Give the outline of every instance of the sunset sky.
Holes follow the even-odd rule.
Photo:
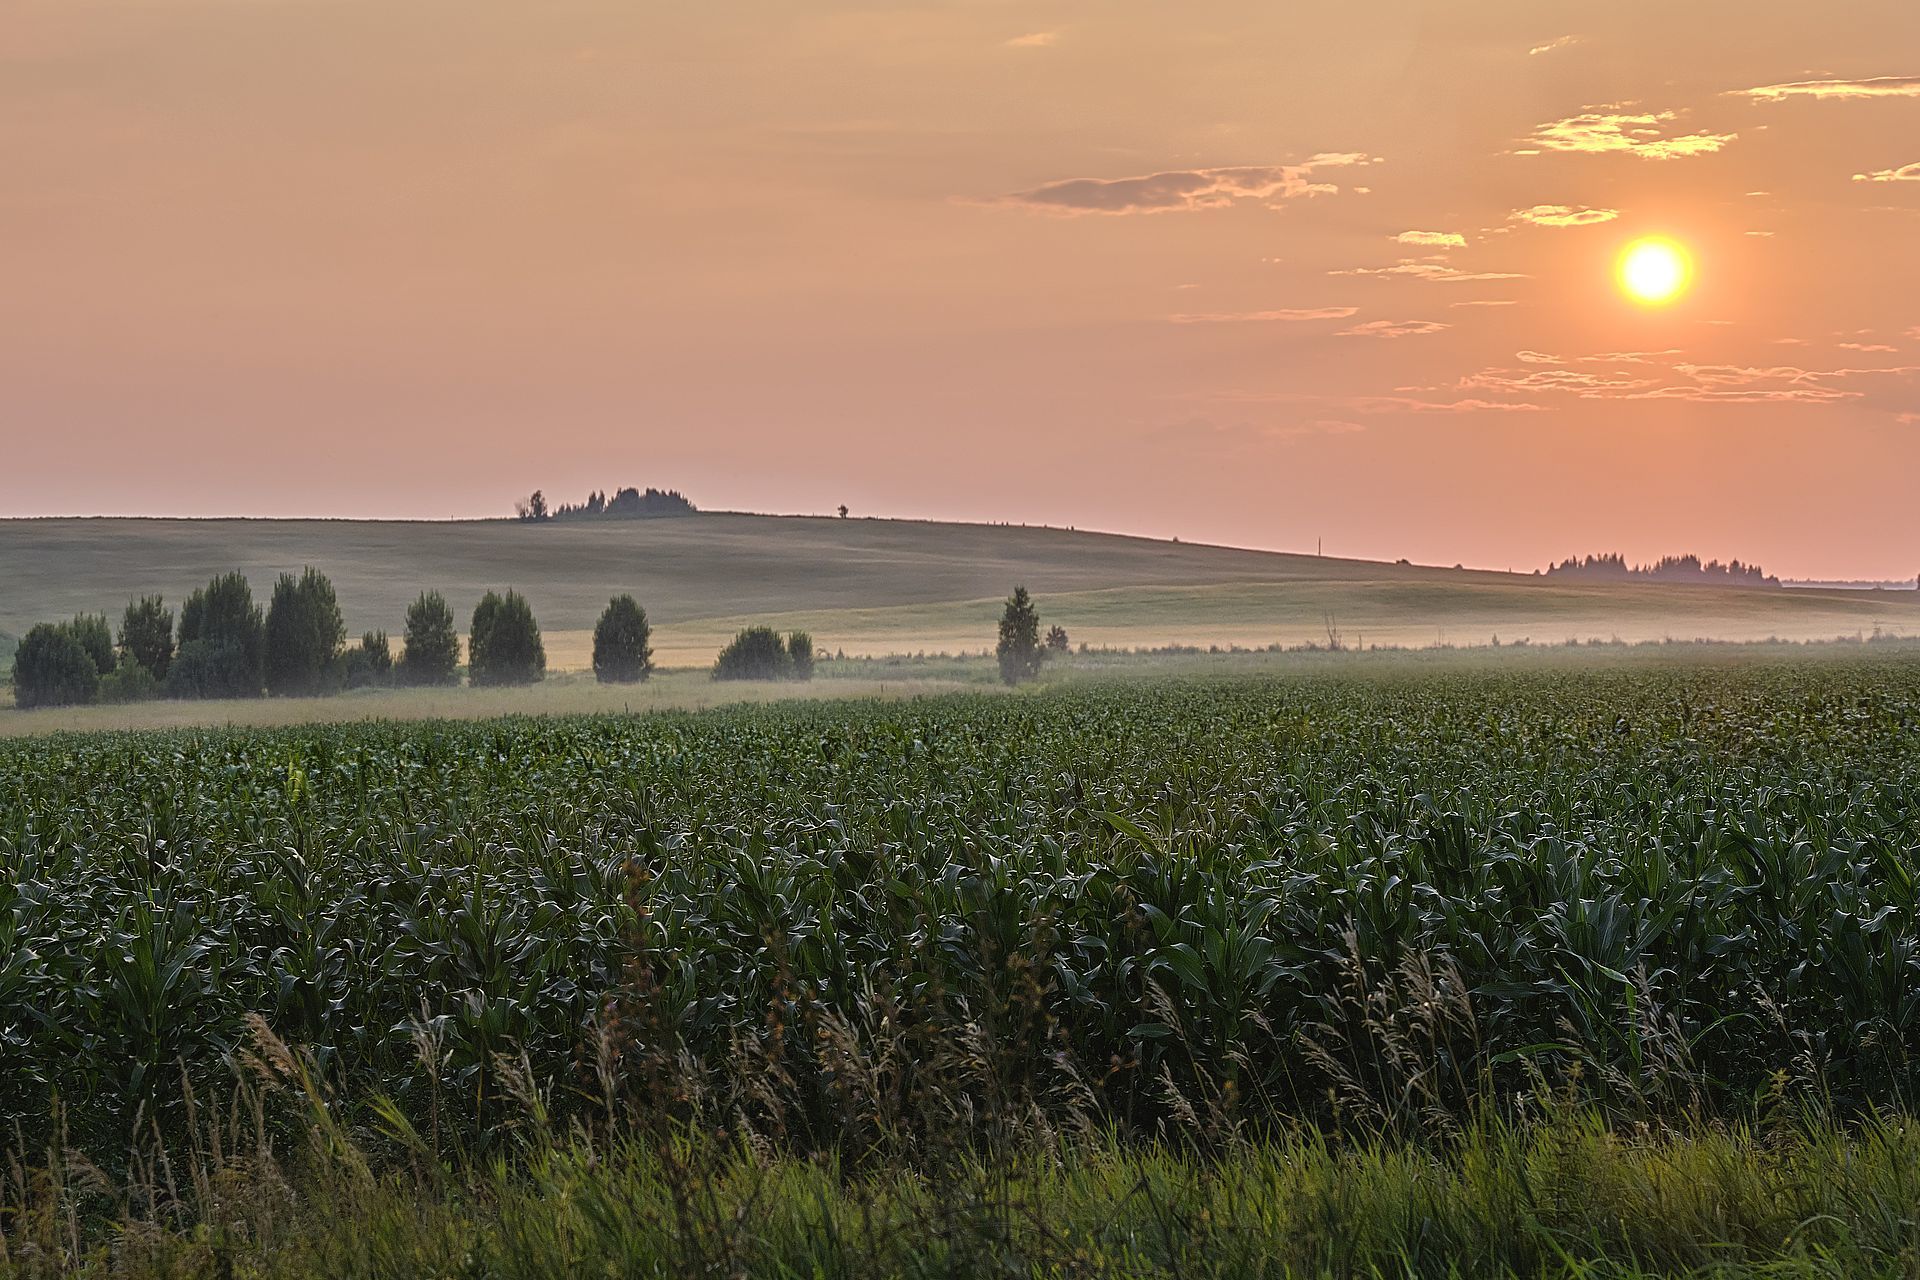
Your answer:
[[[1912,578],[1920,563],[1920,11],[1913,0],[1572,5],[1523,0],[1382,3],[1168,0],[0,0],[0,514],[494,515],[536,485],[557,499],[627,483],[679,487],[703,507],[1028,521],[1368,557],[1527,570],[1572,553],[1737,555],[1788,576]],[[1669,307],[1634,304],[1613,280],[1622,247],[1654,233],[1686,246],[1698,276]]]

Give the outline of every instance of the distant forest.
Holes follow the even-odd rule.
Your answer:
[[[1620,554],[1567,558],[1548,569],[1545,576],[1622,581],[1644,581],[1701,585],[1752,587],[1780,587],[1778,577],[1768,575],[1757,565],[1744,564],[1737,559],[1724,564],[1716,560],[1703,562],[1696,555],[1668,556],[1651,565],[1630,567]]]
[[[553,520],[653,518],[697,514],[696,506],[676,490],[663,490],[650,487],[643,491],[633,487],[619,488],[610,499],[604,491],[591,492],[581,504],[561,504],[550,508],[542,492],[538,490],[515,504],[516,516],[523,521],[535,522]]]

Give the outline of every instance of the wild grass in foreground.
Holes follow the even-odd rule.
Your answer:
[[[56,1147],[34,1166],[15,1161],[0,1189],[0,1279],[186,1280],[246,1277],[826,1277],[1263,1277],[1910,1277],[1920,1274],[1920,1128],[1907,1119],[1876,1120],[1846,1131],[1821,1122],[1619,1129],[1589,1110],[1550,1106],[1523,1122],[1476,1121],[1440,1143],[1376,1138],[1335,1142],[1309,1129],[1258,1139],[1122,1143],[1096,1131],[1066,1134],[994,1122],[987,1145],[870,1163],[787,1156],[750,1130],[637,1125],[552,1133],[539,1097],[529,1093],[513,1145],[487,1158],[436,1155],[424,1133],[397,1119],[375,1143],[353,1135],[314,1097],[305,1131],[277,1151],[256,1105],[202,1119],[188,1141],[146,1148],[122,1182]]]

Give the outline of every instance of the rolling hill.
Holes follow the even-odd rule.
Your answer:
[[[35,622],[100,609],[114,616],[136,594],[161,592],[172,605],[216,573],[239,568],[263,601],[276,574],[312,564],[333,577],[350,629],[400,631],[406,605],[424,588],[440,589],[463,620],[484,589],[514,587],[528,596],[546,632],[553,667],[587,666],[592,623],[612,593],[634,592],[654,620],[660,661],[669,665],[704,665],[732,631],[752,620],[811,630],[825,652],[975,651],[992,645],[999,602],[1015,583],[1032,589],[1046,622],[1065,624],[1075,641],[1103,645],[1324,643],[1333,631],[1347,644],[1485,644],[1491,639],[1822,639],[1874,631],[1920,633],[1920,593],[1730,588],[1588,582],[1247,550],[1051,528],[892,520],[706,514],[672,519],[564,523],[269,520],[45,519],[0,521],[0,630],[18,635]]]

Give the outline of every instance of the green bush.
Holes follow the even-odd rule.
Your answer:
[[[299,577],[283,572],[276,582],[265,622],[264,674],[267,691],[276,696],[314,696],[338,691],[345,681],[342,654],[346,632],[333,586],[327,576],[308,566]]]
[[[16,707],[25,708],[82,704],[95,700],[101,675],[94,658],[68,624],[37,624],[22,639],[14,656],[12,682]]]
[[[395,666],[388,637],[384,631],[369,631],[363,635],[359,644],[346,650],[343,661],[346,687],[350,689],[391,686]]]
[[[206,588],[195,590],[182,605],[179,628],[179,645],[168,674],[167,692],[176,698],[259,697],[264,685],[265,624],[262,611],[254,602],[248,582],[242,573],[232,572],[213,579]]]
[[[396,672],[399,683],[417,686],[457,684],[460,643],[453,614],[440,592],[423,592],[408,609],[402,652]]]
[[[488,591],[474,611],[469,640],[469,681],[475,686],[524,685],[544,679],[546,662],[540,630],[526,599],[510,589],[504,596]]]
[[[622,595],[612,599],[596,624],[594,633],[593,668],[597,679],[603,683],[632,683],[647,679],[653,667],[649,624],[644,610],[631,595]]]
[[[788,678],[791,673],[791,659],[781,636],[770,627],[757,626],[744,629],[719,653],[711,677],[716,680],[775,680]]]
[[[122,704],[146,701],[159,697],[162,691],[162,683],[143,665],[129,658],[119,663],[114,671],[101,677],[96,701],[106,704]]]
[[[137,665],[160,682],[167,676],[175,651],[173,614],[165,609],[162,597],[156,595],[129,602],[124,614],[119,639],[119,646],[124,659],[123,665]]]

